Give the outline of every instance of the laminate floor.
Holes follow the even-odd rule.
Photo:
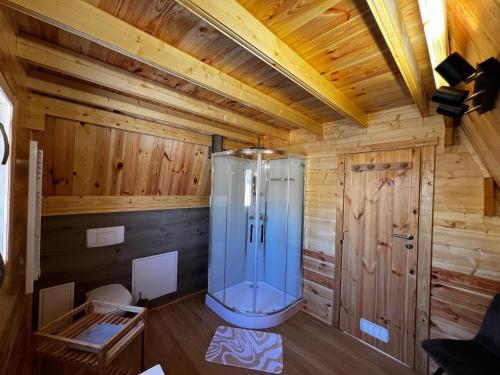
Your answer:
[[[282,334],[284,349],[284,375],[364,374],[414,374],[414,372],[395,361],[334,328],[327,325],[306,314],[301,312],[280,326],[266,330]],[[150,312],[146,345],[146,364],[150,367],[159,363],[167,375],[221,375],[258,374],[253,371],[209,363],[205,362],[205,353],[215,331],[219,325],[228,325],[204,305],[204,294],[198,294]]]

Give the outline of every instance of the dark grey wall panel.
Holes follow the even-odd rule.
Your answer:
[[[41,237],[41,263],[42,275],[36,286],[34,308],[38,307],[38,289],[75,281],[75,304],[81,304],[85,299],[85,293],[93,288],[112,283],[121,283],[130,290],[132,274],[132,259],[178,250],[178,292],[160,299],[163,301],[206,288],[207,282],[208,252],[209,208],[191,208],[186,209],[134,212],[130,212],[42,217]],[[94,248],[86,248],[86,230],[92,228],[109,227],[112,226],[125,226],[125,242],[118,245]]]

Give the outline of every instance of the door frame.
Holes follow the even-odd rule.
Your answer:
[[[425,139],[351,146],[337,149],[337,185],[335,259],[334,278],[333,326],[340,329],[340,314],[343,238],[344,202],[344,183],[346,175],[345,166],[345,154],[351,154],[411,148],[420,148],[421,152],[420,165],[420,189],[418,232],[417,285],[416,315],[415,338],[415,354],[414,369],[421,374],[428,374],[428,356],[421,346],[422,341],[429,337],[430,313],[430,297],[432,253],[433,217],[433,207],[435,164],[436,147],[440,138],[434,137]]]

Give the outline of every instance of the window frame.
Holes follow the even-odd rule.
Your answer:
[[[15,98],[12,94],[9,86],[1,73],[0,74],[0,120],[3,124],[9,141],[9,157],[5,169],[6,181],[5,190],[6,194],[4,195],[5,203],[3,210],[4,219],[3,228],[0,229],[4,231],[3,244],[0,244],[0,251],[6,266],[9,262],[11,246],[11,240],[12,198],[13,162],[14,130]]]

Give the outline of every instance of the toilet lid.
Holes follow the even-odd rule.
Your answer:
[[[97,300],[119,304],[130,304],[132,301],[132,297],[130,293],[123,285],[119,284],[112,284],[104,286],[95,289],[86,294],[89,300]]]

